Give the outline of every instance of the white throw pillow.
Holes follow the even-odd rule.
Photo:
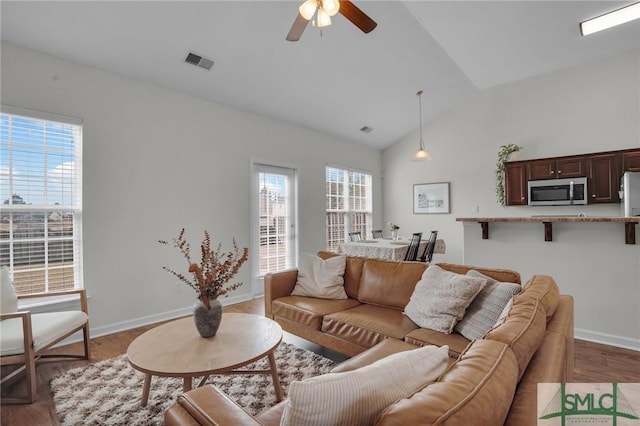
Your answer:
[[[417,283],[409,302],[406,306],[404,312],[418,326],[449,334],[451,333],[457,321],[463,318],[466,309],[487,282],[485,278],[475,278],[447,271],[435,265],[429,265],[423,274],[421,280]]]
[[[6,314],[13,313],[17,312],[17,298],[8,267],[3,266],[0,271],[0,314]]]
[[[291,383],[288,392],[288,397],[281,420],[281,426],[333,426],[342,425],[347,426],[372,425],[379,414],[387,407],[399,399],[408,397],[437,379],[448,367],[448,346],[426,346],[417,349],[396,353],[368,365],[352,371],[339,373],[331,373]]]
[[[327,259],[323,259],[315,255],[307,253],[301,253],[299,261],[297,282],[291,294],[292,295],[329,299],[346,299],[347,295],[344,289],[344,276],[346,264],[346,256],[337,256]]]
[[[480,339],[488,331],[495,325],[504,308],[512,298],[516,294],[522,289],[519,284],[500,282],[475,270],[471,270],[467,272],[467,276],[486,279],[487,283],[485,286],[473,300],[467,309],[464,317],[455,325],[454,330],[470,340]]]

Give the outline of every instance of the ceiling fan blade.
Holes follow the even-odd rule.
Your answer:
[[[368,33],[375,29],[378,24],[374,21],[367,15],[350,1],[348,0],[340,0],[340,7],[339,12],[361,30],[365,33]]]
[[[286,38],[287,41],[298,41],[301,37],[309,21],[304,18],[299,12]]]

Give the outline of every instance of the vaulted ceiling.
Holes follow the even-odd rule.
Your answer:
[[[640,20],[587,37],[580,37],[578,23],[630,3],[622,1],[381,1],[354,0],[355,4],[379,24],[373,32],[365,35],[341,15],[334,16],[332,25],[322,31],[309,25],[298,43],[284,40],[303,1],[64,1],[0,1],[2,40],[233,107],[379,148],[387,147],[419,127],[417,90],[423,90],[423,119],[425,123],[478,90],[607,57],[623,51],[640,48]],[[189,50],[216,61],[210,72],[183,62]],[[359,131],[364,125],[373,129],[369,134]]]

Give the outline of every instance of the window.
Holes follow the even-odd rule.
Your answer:
[[[81,287],[81,153],[82,131],[80,119],[21,109],[2,105],[0,122],[0,265],[9,267],[13,275],[14,285],[18,294],[61,291]]]
[[[372,212],[372,182],[371,175],[363,172],[342,169],[326,166],[326,249],[332,251],[338,251],[339,245],[344,242],[350,232],[360,231],[365,239],[371,230]]]
[[[259,253],[254,258],[254,269],[257,273],[254,282],[254,293],[259,294],[263,292],[264,286],[261,281],[266,273],[275,272],[295,266],[297,249],[296,233],[296,212],[297,208],[296,191],[296,171],[291,168],[255,163],[253,165],[255,182],[254,191],[254,213],[253,224],[255,233],[253,237],[254,253]]]

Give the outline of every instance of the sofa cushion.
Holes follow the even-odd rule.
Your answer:
[[[491,268],[446,263],[437,263],[436,265],[448,271],[464,275],[470,270],[475,270],[496,280],[502,282],[521,284],[521,278],[519,273],[515,271],[507,269]]]
[[[260,426],[279,426],[281,422],[282,417],[286,403],[286,401],[282,401],[274,406],[261,412],[254,417],[259,422]],[[250,426],[243,423],[242,426]],[[232,426],[236,426],[234,423]]]
[[[33,341],[33,348],[36,352],[47,347],[58,340],[62,338],[71,331],[82,328],[88,321],[88,316],[84,311],[75,311],[53,312],[40,313],[31,315],[31,325]],[[23,323],[21,318],[10,318],[0,322],[0,334],[1,338],[0,353],[1,356],[20,354],[24,353]]]
[[[306,296],[327,299],[346,299],[347,295],[344,288],[344,277],[346,261],[346,256],[338,256],[327,259],[323,259],[310,253],[300,253],[298,269],[297,281],[291,295],[296,296]]]
[[[377,259],[366,259],[363,267],[361,280],[358,294],[358,298],[361,302],[371,304],[388,307],[401,310],[407,305],[416,285],[425,270],[426,264],[419,262],[407,262],[389,261]]]
[[[429,383],[433,382],[448,367],[448,348],[442,347],[428,346],[394,354],[356,370],[340,373],[330,373],[290,384],[288,395],[289,400],[284,409],[281,425],[329,426],[334,425],[372,425],[378,414],[390,404],[401,398],[409,396]]]
[[[511,350],[504,344],[493,341],[477,340],[463,353],[458,361],[450,366],[446,372],[434,383],[428,385],[411,396],[400,400],[383,411],[375,422],[376,426],[405,425],[479,425],[502,425],[509,410],[517,384],[518,366]],[[535,406],[535,400],[531,403]]]
[[[487,283],[474,299],[467,309],[463,318],[455,325],[454,330],[470,340],[480,339],[488,331],[493,327],[505,307],[511,298],[521,290],[521,286],[519,284],[499,282],[490,277],[475,270],[469,270],[466,275],[478,278],[485,278]]]
[[[534,275],[525,285],[523,289],[523,293],[540,300],[545,310],[548,321],[553,315],[558,305],[559,295],[559,289],[556,283],[552,277],[544,275]]]
[[[466,309],[479,292],[486,285],[487,279],[470,277],[447,271],[435,265],[427,268],[424,272],[422,278],[417,284],[409,302],[406,306],[404,311],[410,319],[423,328],[427,328],[445,333],[451,333],[457,321],[463,318]]]
[[[418,327],[400,311],[369,304],[363,304],[354,308],[324,316],[322,323],[322,331],[348,341],[368,348],[373,346],[387,337],[391,337],[402,340],[407,333]]]
[[[410,332],[405,336],[404,340],[409,343],[419,346],[432,345],[440,346],[447,345],[449,348],[450,357],[457,358],[466,348],[471,341],[457,333],[448,334],[433,330],[424,328],[419,328]]]
[[[301,296],[287,296],[276,299],[272,302],[272,312],[275,318],[284,318],[299,323],[317,330],[321,330],[322,320],[325,315],[350,309],[361,304],[356,299],[339,299],[335,300],[314,298]]]
[[[513,351],[519,366],[519,379],[522,377],[530,361],[542,342],[546,331],[546,314],[542,305],[538,300],[523,293],[516,295],[513,299],[513,305],[504,322],[487,333],[484,337],[485,340],[496,340],[507,344]]]
[[[347,256],[346,259],[346,264],[344,278],[344,288],[349,298],[358,299],[358,290],[361,278],[363,266],[366,259],[361,257]],[[318,256],[325,259],[341,255],[340,254],[326,251],[319,251]]]
[[[412,350],[418,347],[428,345],[416,345],[412,344],[392,338],[387,338],[374,346],[340,363],[330,371],[333,372],[344,372],[354,370],[373,363],[381,359],[393,354],[404,351]]]

